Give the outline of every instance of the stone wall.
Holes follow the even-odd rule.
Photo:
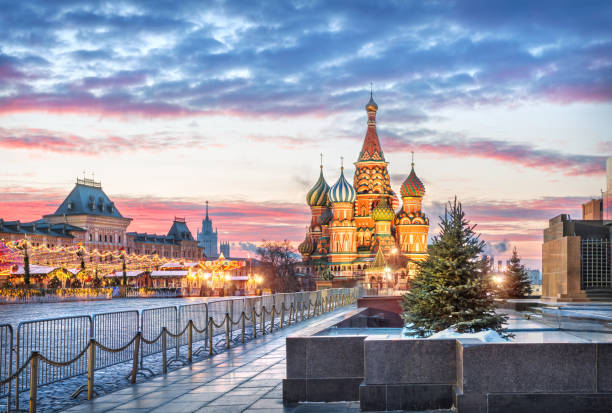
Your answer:
[[[364,327],[370,309],[362,308],[318,327],[287,338],[287,378],[283,382],[283,399],[286,404],[298,402],[323,402],[360,400],[362,410],[419,410],[456,408],[457,413],[553,412],[558,413],[609,412],[612,405],[612,343],[485,343],[477,339],[406,339],[371,336],[316,336],[321,331],[333,325]]]
[[[458,412],[472,412],[476,413],[524,411],[553,412],[607,412],[612,404],[612,343],[597,344],[583,343],[518,343],[500,344],[467,342],[459,340],[457,344],[457,376],[455,403]]]
[[[381,339],[370,336],[364,342],[365,353],[364,381],[360,388],[360,402],[362,410],[382,411],[387,410],[417,410],[450,408],[452,404],[452,387],[456,380],[456,342],[453,338],[449,340],[401,339]]]
[[[283,399],[285,403],[292,403],[304,401],[317,402],[327,402],[353,400],[359,400],[359,386],[363,380],[364,364],[364,336],[316,336],[317,333],[333,325],[351,325],[351,319],[361,327],[364,319],[362,314],[367,314],[367,307],[349,313],[343,318],[333,320],[318,327],[317,331],[301,332],[294,336],[290,336],[286,338],[287,363],[287,377],[283,382]]]

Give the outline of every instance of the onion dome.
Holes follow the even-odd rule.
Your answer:
[[[332,203],[337,203],[344,202],[351,203],[355,201],[356,194],[354,188],[348,182],[345,178],[343,174],[344,169],[342,166],[341,171],[341,175],[336,183],[330,188],[329,193],[329,201]]]
[[[321,225],[328,225],[331,220],[332,220],[333,216],[333,214],[330,208],[327,208],[323,213],[318,219],[318,224]]]
[[[419,179],[414,171],[414,162],[412,165],[412,169],[409,175],[402,185],[400,192],[403,197],[423,197],[425,193],[425,189],[424,185],[420,179]]]
[[[369,100],[367,104],[366,105],[366,111],[377,111],[378,109],[378,107],[375,101],[374,101],[372,92]]]
[[[396,193],[392,190],[391,193],[392,198],[391,203],[391,207],[394,211],[398,209],[400,203]]]
[[[305,240],[298,246],[298,250],[301,254],[306,255],[307,255],[311,254],[314,250],[314,246],[310,238],[311,237],[306,236]]]
[[[308,193],[307,192],[306,200],[309,206],[326,206],[328,202],[328,198],[329,186],[325,180],[323,174],[323,167],[321,164],[321,170],[320,175],[318,180]]]
[[[386,198],[382,198],[382,199],[378,204],[372,211],[372,218],[376,221],[391,221],[395,218],[395,214],[393,210],[388,204]]]

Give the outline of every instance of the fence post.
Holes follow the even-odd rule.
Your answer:
[[[230,347],[230,317],[229,313],[226,312],[225,319],[225,333],[226,349],[229,349]]]
[[[192,364],[192,357],[193,337],[193,321],[190,319],[188,323],[188,362]]]
[[[32,357],[30,361],[30,390],[29,413],[36,413],[37,407],[37,397],[38,375],[38,370],[39,360],[38,355],[40,354],[36,351],[32,351]]]
[[[242,320],[241,321],[241,334],[242,338],[241,341],[243,345],[245,342],[245,320],[246,316],[244,311],[242,311],[241,316]]]
[[[90,338],[88,353],[88,365],[87,386],[88,384],[87,392],[87,396],[88,400],[93,399],[94,395],[94,380],[95,358],[95,339]]]
[[[161,340],[162,338],[162,374],[166,374],[167,372],[167,342],[166,331],[166,327],[162,327]]]
[[[261,330],[262,336],[266,334],[265,331],[265,306],[262,306],[262,310],[261,311],[262,315],[261,322]]]
[[[310,318],[310,314],[311,302],[309,297],[308,302],[309,300],[308,305],[307,316],[308,320]]]
[[[255,306],[253,306],[252,311],[252,320],[253,332],[253,336],[254,340],[257,336],[257,333],[256,312]]]
[[[133,363],[131,377],[131,384],[134,384],[136,381],[136,377],[138,369],[138,363],[140,347],[141,334],[142,334],[139,330],[136,335],[134,346]]]
[[[208,332],[209,338],[208,336],[209,342],[209,356],[212,356],[213,354],[213,318],[211,317],[209,317],[208,328]]]
[[[284,328],[283,327],[284,316],[285,310],[285,306],[283,302],[281,305],[280,323],[280,329]]]
[[[273,303],[271,314],[271,322],[270,333],[272,333],[273,332],[276,309],[275,305]]]

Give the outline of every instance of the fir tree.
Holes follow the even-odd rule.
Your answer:
[[[521,298],[530,294],[532,290],[531,286],[531,282],[528,276],[527,272],[522,264],[516,247],[514,247],[510,262],[504,273],[505,277],[503,282],[500,286],[499,295],[506,298]]]
[[[427,259],[418,263],[417,273],[411,284],[411,291],[403,297],[403,318],[414,330],[412,335],[424,337],[453,326],[460,332],[476,332],[489,329],[495,330],[503,336],[509,336],[501,325],[507,320],[507,316],[494,313],[493,288],[488,278],[489,258],[481,256],[484,244],[466,219],[461,205],[455,197],[454,203],[449,202],[444,217],[440,217],[440,234],[434,237]]]

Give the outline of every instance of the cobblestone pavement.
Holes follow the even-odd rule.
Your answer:
[[[285,376],[286,370],[285,337],[301,329],[316,326],[331,317],[335,317],[355,307],[346,307],[331,313],[317,317],[235,347],[211,358],[200,361],[168,373],[163,376],[139,383],[68,409],[65,413],[101,412],[114,411],[121,412],[217,412],[221,413],[246,412],[359,412],[359,402],[338,403],[311,403],[288,407],[282,407],[282,380]]]

